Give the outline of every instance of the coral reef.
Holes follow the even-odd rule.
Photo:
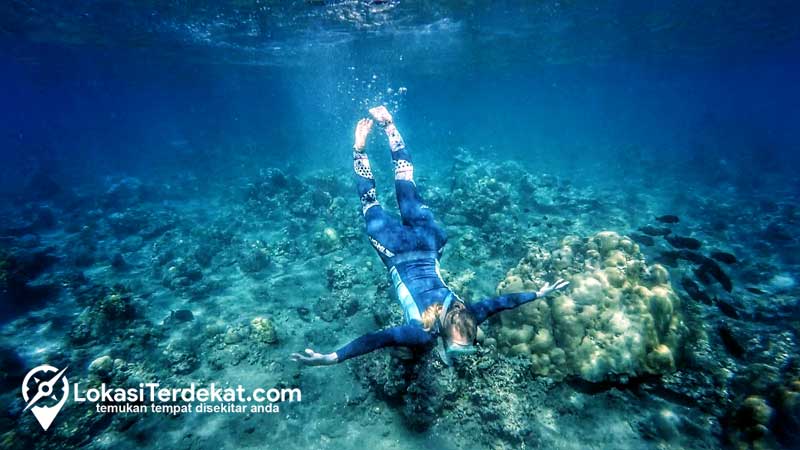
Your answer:
[[[529,304],[500,316],[501,326],[497,333],[497,344],[503,352],[530,358],[535,373],[558,378],[575,375],[592,382],[629,377],[647,373],[666,373],[675,370],[675,359],[679,355],[681,337],[685,332],[681,317],[679,300],[671,286],[667,270],[659,264],[648,266],[634,241],[607,230],[586,239],[569,236],[561,240],[560,247],[551,252],[535,246],[528,253],[497,287],[497,294],[533,291],[547,280],[560,277],[568,279],[572,285],[567,292],[552,298],[538,299]]]
[[[260,317],[256,317],[251,322],[252,331],[251,332],[252,338],[258,342],[269,344],[274,344],[278,342],[277,332],[276,331],[272,321],[268,318]]]

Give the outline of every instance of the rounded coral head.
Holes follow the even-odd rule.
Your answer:
[[[477,335],[477,319],[462,301],[453,301],[443,319],[441,325],[441,333],[447,346],[448,352],[452,351],[456,353],[470,352],[475,343]]]

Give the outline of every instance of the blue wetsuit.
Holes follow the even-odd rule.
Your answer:
[[[426,347],[432,345],[437,337],[437,331],[424,330],[421,319],[422,313],[433,304],[443,304],[448,296],[455,295],[445,284],[439,273],[439,259],[447,239],[445,231],[434,221],[433,214],[418,194],[413,177],[413,167],[410,156],[399,133],[392,123],[386,127],[395,169],[395,187],[401,220],[397,220],[384,210],[377,200],[374,180],[367,155],[362,152],[354,151],[354,169],[368,236],[388,270],[399,302],[403,308],[406,324],[367,334],[353,341],[336,351],[339,362],[388,346]],[[518,306],[536,298],[535,292],[506,295],[481,301],[467,306],[479,324],[495,313]]]

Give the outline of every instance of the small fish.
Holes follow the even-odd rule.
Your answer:
[[[656,217],[656,220],[663,223],[668,223],[672,224],[680,222],[679,221],[679,217],[675,215],[661,215],[663,216]]]
[[[702,245],[701,241],[690,237],[676,236],[665,236],[665,238],[673,247],[678,248],[683,248],[691,250],[695,250],[699,249]]]
[[[750,292],[758,295],[762,295],[767,294],[766,292],[760,289],[753,287],[746,287],[746,290]]]
[[[738,262],[737,258],[733,254],[726,252],[720,251],[716,251],[711,253],[711,257],[716,260],[724,263],[730,265]]]
[[[738,341],[730,329],[724,322],[718,329],[719,334],[723,344],[728,351],[731,355],[737,358],[741,358],[745,353],[745,349]]]
[[[634,241],[640,244],[647,246],[653,246],[655,242],[653,238],[647,235],[640,234],[636,233],[631,233],[630,236]]]
[[[687,277],[683,277],[681,280],[681,284],[684,289],[687,293],[693,300],[702,302],[709,305],[713,303],[711,299],[705,292],[704,293],[694,281]]]
[[[638,229],[646,235],[653,236],[668,236],[672,231],[668,228],[662,228],[650,226],[645,226]]]

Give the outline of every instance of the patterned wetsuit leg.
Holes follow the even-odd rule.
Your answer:
[[[385,129],[389,142],[394,166],[396,195],[403,223],[414,226],[430,224],[433,220],[433,215],[423,201],[417,190],[416,184],[414,180],[414,168],[410,153],[406,148],[402,137],[394,124],[390,123]]]
[[[362,152],[353,152],[353,162],[357,188],[366,225],[366,231],[371,243],[385,263],[396,254],[402,252],[410,250],[409,244],[412,240],[400,222],[385,211],[378,201],[375,187],[375,183],[367,154]]]

